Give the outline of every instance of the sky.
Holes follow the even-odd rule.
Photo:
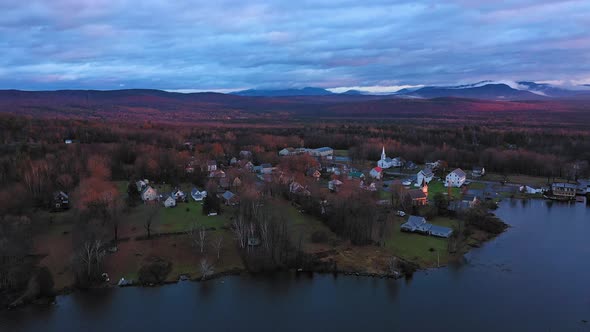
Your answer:
[[[0,89],[44,90],[67,89],[105,89],[150,88],[177,91],[229,91],[253,88],[275,89],[311,86],[343,91],[349,88],[378,92],[394,91],[404,87],[458,84],[489,80],[504,81],[531,80],[563,85],[590,84],[590,1],[509,0],[503,1],[450,0],[446,1],[316,0],[276,1],[220,0],[215,1],[35,0],[0,0]]]

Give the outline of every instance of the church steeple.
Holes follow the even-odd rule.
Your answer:
[[[381,156],[381,160],[385,160],[386,159],[386,155],[385,150],[383,145],[383,147]]]

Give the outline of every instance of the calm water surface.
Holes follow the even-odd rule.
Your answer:
[[[59,297],[56,306],[45,308],[31,307],[0,314],[0,331],[306,331],[547,331],[590,331],[590,207],[581,203],[561,204],[538,200],[528,201],[504,201],[496,214],[512,226],[505,234],[466,255],[464,264],[417,273],[411,281],[325,275],[296,275],[285,273],[271,276],[229,277],[204,283],[187,282],[155,288],[129,288],[77,294]]]

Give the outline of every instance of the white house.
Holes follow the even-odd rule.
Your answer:
[[[141,199],[144,201],[152,201],[157,199],[158,197],[157,191],[152,187],[150,186],[146,186],[141,192]]]
[[[284,148],[278,152],[279,154],[279,156],[286,156],[293,155],[295,153],[295,149],[291,148]]]
[[[425,183],[427,184],[431,182],[434,176],[434,174],[430,168],[425,168],[421,170],[417,173],[416,183],[418,187]]]
[[[164,206],[168,208],[177,206],[176,205],[176,199],[172,196],[168,196],[164,202]]]
[[[199,191],[199,189],[195,188],[193,188],[191,192],[191,197],[196,201],[201,201],[207,196],[207,192],[205,191]]]
[[[376,179],[380,179],[382,178],[382,174],[383,170],[381,167],[378,166],[371,169],[370,173],[369,173],[372,178]]]
[[[485,175],[485,168],[481,166],[474,166],[472,172],[472,176],[475,177],[480,177]]]
[[[459,187],[461,187],[464,183],[466,179],[466,173],[462,170],[459,167],[451,172],[446,176],[446,180],[445,182],[446,186]]]
[[[321,157],[330,157],[333,155],[334,151],[332,148],[328,147],[322,147],[320,148],[314,149],[310,151],[310,153],[312,156]]]

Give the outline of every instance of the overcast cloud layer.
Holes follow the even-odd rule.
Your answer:
[[[0,89],[96,89],[151,88],[174,90],[203,90],[318,86],[327,88],[350,87],[387,87],[475,82],[481,80],[532,80],[571,84],[590,83],[590,1],[543,1],[523,0],[501,1],[354,1],[340,0],[257,1],[237,0],[202,2],[160,1],[70,0],[22,1],[0,0]]]

